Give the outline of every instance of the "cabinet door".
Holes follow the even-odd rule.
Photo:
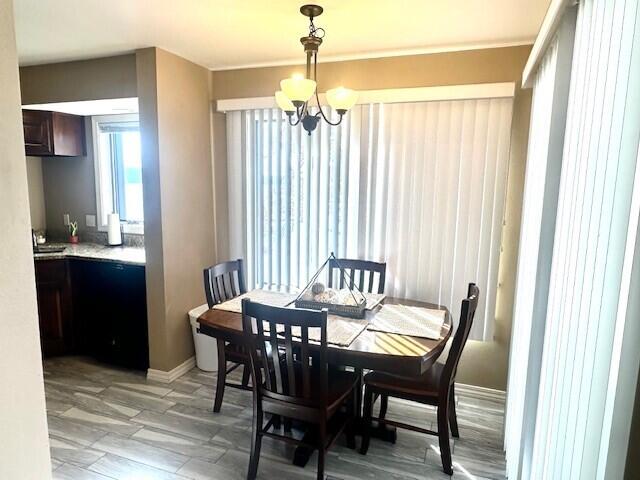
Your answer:
[[[52,116],[50,112],[46,112],[30,110],[23,110],[23,128],[25,144],[25,151],[26,155],[53,155],[53,133]]]
[[[60,156],[81,156],[86,154],[85,147],[84,122],[84,118],[80,116],[61,113],[57,112],[52,112],[53,155]]]
[[[73,346],[71,291],[66,260],[36,260],[36,281],[39,319],[40,333],[43,353],[44,357],[70,353]]]
[[[144,267],[121,264],[109,264],[108,274],[111,294],[114,301],[113,306],[111,322],[112,346],[115,363],[132,368],[144,369],[148,368],[148,337],[147,326],[145,272]]]
[[[82,267],[82,283],[80,297],[76,302],[83,310],[81,322],[83,325],[84,351],[102,361],[131,368],[144,369],[148,368],[148,343],[146,305],[145,267],[108,262],[78,260]]]

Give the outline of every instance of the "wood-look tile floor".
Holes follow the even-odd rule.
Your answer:
[[[53,475],[56,480],[158,480],[245,479],[248,464],[252,413],[250,392],[227,388],[221,414],[211,412],[216,375],[195,368],[169,385],[146,380],[144,373],[125,370],[103,365],[87,358],[61,357],[44,361],[44,370]],[[346,447],[344,439],[340,439],[328,455],[327,470],[329,479],[449,479],[441,470],[437,438],[400,430],[395,445],[372,439],[368,454],[364,456]],[[505,479],[505,464],[502,446],[503,404],[458,395],[457,403],[461,438],[453,443],[454,479]],[[315,477],[316,454],[304,469],[292,465],[293,446],[266,438],[263,442],[258,478],[286,480]],[[433,428],[435,413],[431,408],[390,400],[388,417]]]

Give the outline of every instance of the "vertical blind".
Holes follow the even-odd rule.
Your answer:
[[[509,478],[520,478],[521,464],[521,448],[525,435],[527,377],[539,371],[539,365],[529,365],[533,330],[538,326],[544,327],[544,322],[534,323],[534,305],[538,272],[545,186],[552,111],[554,98],[553,94],[558,56],[558,44],[556,39],[552,44],[541,63],[533,88],[530,135],[523,198],[522,223],[520,235],[518,268],[513,318],[511,348],[514,353],[510,361],[507,405],[506,409],[505,442]],[[543,309],[537,316],[545,314]],[[529,478],[523,473],[522,478]]]
[[[541,361],[544,341],[545,321],[553,247],[566,118],[567,101],[575,27],[575,8],[571,8],[567,13],[539,66],[534,78],[528,153],[525,178],[516,289],[513,318],[509,372],[505,427],[505,446],[509,479],[529,478],[531,463],[531,451],[534,435]]]
[[[302,286],[332,251],[338,256],[387,262],[386,294],[448,305],[456,318],[468,282],[477,281],[483,293],[471,338],[492,339],[498,268],[509,158],[512,98],[489,99],[360,105],[355,107],[338,128],[323,124],[309,137],[301,128],[291,128],[279,110],[269,109],[227,112],[230,242],[232,255],[246,257],[249,286],[286,290]]]
[[[628,439],[629,409],[618,409],[622,382],[638,372],[638,340],[622,334],[634,328],[639,318],[629,316],[626,306],[631,295],[639,295],[629,280],[628,271],[640,254],[636,251],[638,204],[632,201],[639,193],[637,165],[640,130],[640,11],[636,0],[584,0],[579,3],[557,217],[547,310],[531,477],[573,479],[620,478],[624,462],[624,425]]]

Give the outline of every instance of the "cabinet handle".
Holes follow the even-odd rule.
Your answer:
[[[114,267],[115,269],[120,270],[124,270],[124,265],[120,264],[115,264]]]

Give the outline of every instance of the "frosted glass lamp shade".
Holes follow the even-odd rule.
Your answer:
[[[353,90],[342,87],[340,87],[326,91],[326,98],[330,106],[340,113],[344,113],[353,107],[357,100],[358,96],[357,92]]]
[[[296,111],[296,108],[290,99],[281,91],[275,91],[275,97],[278,107],[282,110],[288,113]]]
[[[300,75],[295,75],[292,77],[281,81],[280,84],[282,91],[286,96],[294,105],[298,104],[299,105],[309,100],[314,93],[316,88],[316,81],[309,79],[307,79]]]

